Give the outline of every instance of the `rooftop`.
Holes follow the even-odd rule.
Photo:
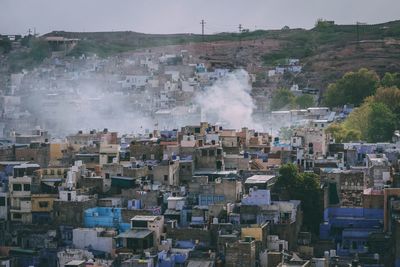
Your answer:
[[[160,218],[159,216],[143,215],[136,215],[135,217],[131,218],[131,221],[155,221],[159,219]]]
[[[135,238],[139,239],[147,237],[147,236],[152,234],[153,232],[150,230],[144,229],[140,229],[142,230],[129,230],[118,235],[116,238]]]
[[[268,183],[268,182],[276,177],[275,175],[254,175],[246,179],[245,184],[263,183]]]

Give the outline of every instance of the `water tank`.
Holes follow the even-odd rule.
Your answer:
[[[330,257],[336,257],[336,250],[330,250]]]
[[[218,218],[214,217],[213,220],[213,224],[218,224]]]
[[[330,256],[329,251],[324,251],[324,258],[329,258]]]

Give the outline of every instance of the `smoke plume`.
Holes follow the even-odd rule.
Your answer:
[[[253,128],[259,128],[254,121],[252,115],[255,105],[250,94],[251,90],[250,77],[245,70],[236,70],[219,79],[211,86],[207,88],[196,96],[195,100],[201,108],[206,121],[213,123],[221,123],[231,128],[239,129],[245,126]]]

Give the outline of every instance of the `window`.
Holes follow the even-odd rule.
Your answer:
[[[30,184],[24,184],[24,191],[30,191]]]
[[[209,156],[215,156],[215,150],[209,150]]]
[[[164,175],[164,181],[168,181],[168,175]]]
[[[13,219],[21,219],[22,217],[23,216],[19,213],[14,213],[13,215]]]
[[[195,133],[200,133],[200,128],[198,127],[197,126],[194,130]]]
[[[4,202],[6,201],[5,197],[0,197],[0,206],[5,206],[6,203]]]
[[[62,175],[62,170],[60,169],[57,170],[57,175]]]
[[[207,156],[207,150],[203,149],[202,152],[202,156],[205,157]]]
[[[50,170],[50,175],[55,175],[55,170],[53,169]]]
[[[105,173],[105,177],[106,179],[110,179],[110,174],[109,173]]]
[[[13,191],[22,191],[22,185],[20,184],[13,184]]]
[[[47,201],[39,201],[39,207],[42,208],[47,208],[49,206],[49,202]]]

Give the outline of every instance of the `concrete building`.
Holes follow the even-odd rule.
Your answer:
[[[33,173],[41,167],[37,164],[22,164],[14,167],[13,172],[13,176],[9,177],[9,190],[10,200],[10,216],[11,221],[21,222],[26,223],[31,223],[32,221],[31,189],[32,179]]]
[[[154,234],[154,244],[152,245],[157,246],[161,241],[161,237],[164,231],[164,217],[162,216],[141,216],[140,215],[133,217],[131,220],[131,229],[138,229],[145,228],[153,232]]]
[[[256,243],[250,236],[244,240],[240,240],[234,243],[227,243],[226,246],[226,256],[225,254],[226,259],[225,266],[228,267],[256,267]]]
[[[79,227],[83,226],[84,222],[84,211],[95,206],[97,202],[97,198],[98,197],[84,194],[76,190],[60,190],[59,194],[59,198],[54,200],[53,205],[53,213],[54,223],[57,225],[68,225],[72,226]]]
[[[74,228],[73,231],[73,244],[75,248],[82,249],[88,249],[88,248],[108,253],[108,254],[113,255],[115,251],[116,245],[114,237],[117,236],[117,232],[114,230],[108,230],[104,228]]]

